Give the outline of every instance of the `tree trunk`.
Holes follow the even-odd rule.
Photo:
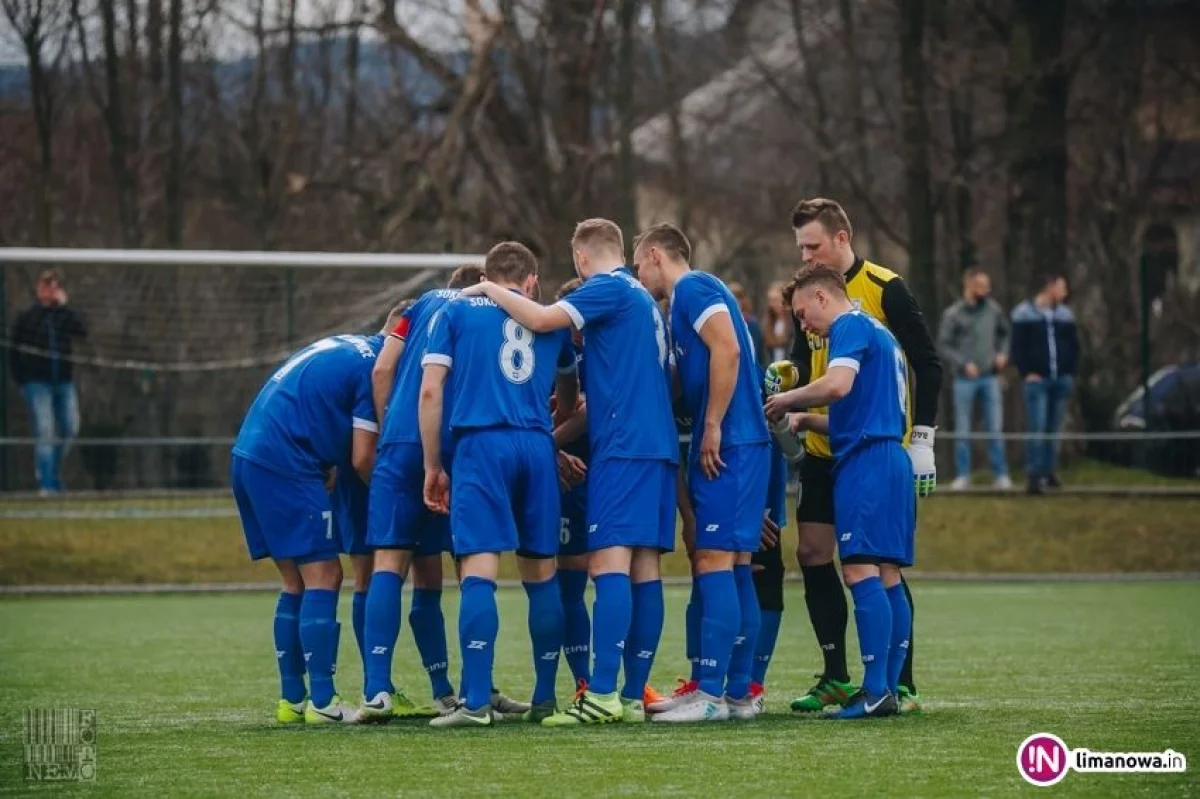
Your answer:
[[[105,55],[105,78],[107,97],[103,110],[109,141],[109,158],[116,189],[123,247],[134,248],[140,246],[142,238],[138,204],[138,191],[136,175],[130,164],[131,154],[124,115],[123,92],[119,55],[116,38],[116,21],[115,0],[99,0],[102,21],[103,43]]]
[[[688,232],[692,209],[692,193],[690,189],[690,174],[687,144],[682,130],[681,109],[682,93],[664,19],[664,0],[651,0],[651,12],[653,23],[654,46],[661,64],[663,80],[662,92],[666,99],[669,129],[671,182],[675,195],[677,221],[683,231]]]
[[[901,5],[901,39],[902,125],[906,167],[906,190],[909,236],[909,281],[914,295],[928,319],[937,319],[935,213],[933,202],[929,157],[930,130],[925,97],[926,75],[925,47],[927,0],[904,0]]]
[[[620,32],[620,61],[618,67],[618,86],[615,106],[618,114],[619,187],[618,192],[619,202],[618,219],[627,239],[631,241],[638,225],[637,214],[637,178],[635,170],[632,136],[634,125],[634,96],[635,26],[641,4],[640,0],[622,0],[619,10]]]
[[[165,179],[166,239],[169,248],[182,247],[184,210],[183,188],[182,81],[182,0],[170,0],[169,11],[168,76],[167,111],[169,138],[167,164]]]

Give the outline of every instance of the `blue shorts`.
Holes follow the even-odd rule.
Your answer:
[[[359,478],[349,465],[339,466],[339,472],[332,498],[335,528],[341,543],[341,551],[348,555],[368,555],[373,550],[367,545],[368,509],[369,489]]]
[[[844,564],[849,558],[867,562],[881,562],[906,567],[914,563],[916,511],[911,460],[899,441],[875,441],[866,444],[838,460],[834,475],[834,513],[839,555]]]
[[[415,557],[433,556],[452,551],[448,517],[428,510],[423,499],[424,471],[423,449],[419,444],[405,442],[385,445],[379,449],[371,481],[366,542],[371,549],[390,549],[411,550]]]
[[[232,458],[231,477],[233,493],[241,521],[250,558],[256,560],[269,557],[275,560],[293,560],[297,565],[339,558],[340,541],[334,536],[334,516],[330,498],[321,476],[285,476],[235,454]]]
[[[766,508],[770,513],[770,518],[781,527],[786,526],[786,504],[789,473],[789,464],[786,456],[776,444],[772,443],[770,447],[770,473],[767,493]]]
[[[546,431],[510,428],[491,428],[466,431],[456,438],[454,468],[451,475],[450,516],[455,555],[459,557],[486,552],[497,553],[511,551],[526,557],[552,557],[559,552],[560,498],[555,450],[552,437]]]
[[[586,554],[588,550],[587,519],[587,480],[561,494],[559,555],[570,556]]]
[[[615,546],[655,549],[665,552],[673,551],[675,543],[676,515],[677,467],[668,460],[613,459],[593,461],[588,472],[589,501],[588,506],[588,545],[591,552]]]
[[[764,443],[723,447],[720,455],[725,464],[715,479],[710,479],[702,472],[699,460],[699,448],[694,448],[688,467],[687,483],[696,517],[696,549],[734,552],[755,552],[759,550],[770,468],[769,444]]]

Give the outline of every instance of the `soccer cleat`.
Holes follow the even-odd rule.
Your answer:
[[[866,718],[879,718],[896,715],[898,711],[898,705],[895,697],[889,691],[879,697],[871,697],[860,689],[843,708],[835,712],[827,714],[824,718],[839,720],[852,720]]]
[[[392,696],[385,692],[378,692],[374,698],[369,701],[365,701],[355,714],[354,721],[359,724],[386,723],[395,718],[393,701]]]
[[[831,705],[845,705],[858,689],[852,683],[834,680],[817,674],[817,683],[803,696],[793,700],[790,707],[793,712],[808,713],[819,712]]]
[[[744,699],[734,699],[728,696],[724,697],[725,703],[728,709],[728,715],[731,720],[747,721],[752,720],[758,716],[760,711],[755,698],[749,693]]]
[[[542,722],[543,727],[561,727],[618,722],[622,720],[624,707],[616,691],[606,696],[587,691],[564,710],[549,717]]]
[[[281,698],[278,703],[276,713],[276,722],[283,724],[290,724],[303,723],[305,720],[305,712],[306,700],[302,700],[298,703],[291,703],[286,700]]]
[[[432,718],[441,715],[438,709],[419,705],[406,696],[403,691],[396,689],[391,698],[394,718]]]
[[[644,686],[642,703],[646,706],[662,701],[666,698],[648,683]]]
[[[922,707],[919,695],[908,686],[900,685],[898,689],[898,695],[899,713],[917,715],[922,713]]]
[[[340,697],[334,695],[329,704],[323,708],[318,708],[310,701],[304,713],[305,724],[350,723],[354,723],[355,713],[341,701]]]
[[[691,723],[727,721],[730,717],[730,709],[723,697],[718,697],[696,690],[690,694],[688,698],[670,710],[653,715],[653,721],[665,723]]]
[[[586,679],[580,678],[577,682],[577,686],[572,701],[576,701],[585,694],[588,689],[588,683]]]
[[[531,708],[530,704],[516,701],[502,694],[499,690],[493,689],[491,696],[490,703],[493,713],[503,716],[523,714]]]
[[[458,698],[454,694],[449,694],[434,701],[434,708],[439,716],[445,716],[451,714],[457,709],[459,702]]]
[[[521,717],[522,722],[539,724],[545,719],[553,715],[557,712],[556,702],[551,699],[543,702],[531,705],[530,709],[524,712]]]
[[[622,712],[621,722],[642,723],[646,721],[646,713],[644,701],[621,698]]]
[[[691,696],[698,691],[698,681],[679,679],[679,684],[672,694],[658,701],[646,703],[646,710],[651,713],[668,712],[683,703],[690,700]]]
[[[440,728],[465,727],[482,727],[491,726],[494,722],[492,707],[486,706],[476,711],[470,711],[464,704],[459,704],[453,712],[433,719],[429,722],[431,727]]]
[[[754,702],[757,714],[761,714],[765,712],[765,687],[760,683],[752,682],[750,688],[750,697]]]

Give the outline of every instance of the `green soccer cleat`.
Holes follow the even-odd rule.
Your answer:
[[[804,696],[794,699],[791,703],[790,707],[793,712],[804,713],[814,713],[823,711],[827,707],[833,705],[844,706],[848,701],[859,689],[850,682],[843,682],[831,679],[817,674],[817,682]]]
[[[521,721],[528,723],[539,724],[547,718],[554,715],[557,711],[557,706],[555,701],[553,699],[543,702],[531,705],[530,709],[521,714]]]
[[[621,722],[624,708],[617,692],[605,695],[596,694],[587,690],[566,709],[547,718],[541,724],[546,727],[567,727],[583,725]]]
[[[465,705],[459,704],[455,711],[447,715],[443,715],[433,719],[429,722],[431,727],[441,728],[464,727],[485,727],[492,726],[494,722],[492,710],[488,705],[476,711],[469,710]]]
[[[622,714],[621,721],[624,723],[644,723],[646,720],[646,713],[644,701],[628,699],[622,697],[620,701],[622,706]]]
[[[278,702],[276,713],[276,721],[281,724],[291,724],[304,723],[305,717],[306,700],[302,700],[298,703],[291,703],[286,700],[281,698]]]
[[[397,689],[391,696],[393,717],[398,719],[417,718],[435,718],[440,714],[433,708],[419,705],[406,696],[402,690]]]
[[[908,686],[900,685],[898,689],[899,711],[900,715],[920,715],[923,711],[919,694],[914,691]]]

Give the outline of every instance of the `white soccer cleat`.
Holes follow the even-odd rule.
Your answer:
[[[723,697],[728,710],[730,720],[746,721],[755,719],[761,712],[762,695],[756,697],[749,695],[743,699],[734,699],[728,696]]]
[[[371,700],[363,704],[355,713],[354,722],[358,724],[386,723],[394,719],[392,696],[386,692],[380,692]]]
[[[355,711],[349,706],[343,703],[336,694],[329,704],[322,708],[318,708],[310,702],[305,711],[305,724],[355,723]]]
[[[994,490],[1009,491],[1013,489],[1013,484],[1011,478],[1007,475],[1003,475],[995,479],[993,486]]]
[[[672,694],[658,701],[645,705],[645,710],[649,713],[654,714],[668,712],[691,700],[698,690],[698,683],[693,680],[684,680],[680,679],[679,684]]]
[[[694,723],[727,721],[730,717],[730,710],[723,697],[716,697],[697,690],[690,699],[668,711],[652,716],[653,722],[676,723]]]

